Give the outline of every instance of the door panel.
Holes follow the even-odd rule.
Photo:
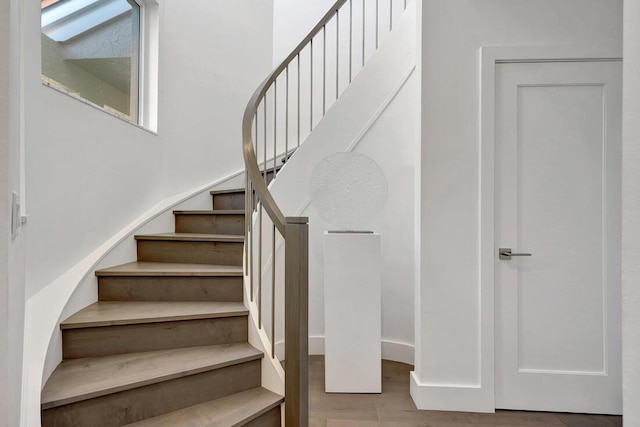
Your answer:
[[[619,413],[621,409],[620,354],[620,164],[621,67],[619,62],[569,62],[565,63],[521,63],[496,65],[496,265],[496,406],[500,408],[601,413]],[[531,252],[532,256],[500,260],[497,248],[511,247],[514,252]]]

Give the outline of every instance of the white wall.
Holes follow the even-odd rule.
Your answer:
[[[76,261],[161,198],[213,180],[241,167],[239,133],[242,105],[271,64],[270,55],[253,53],[270,51],[271,15],[268,2],[252,1],[237,3],[205,1],[192,3],[190,8],[180,7],[170,2],[161,5],[163,29],[162,33],[160,103],[160,128],[157,136],[123,122],[40,85],[38,55],[29,55],[27,98],[27,119],[31,124],[27,137],[29,216],[29,226],[38,243],[29,247],[29,295],[33,294],[70,267]],[[39,38],[31,37],[24,52],[38,52]],[[38,24],[39,8],[32,7],[26,21]],[[242,37],[221,37],[221,27],[230,32],[243,33]],[[246,21],[244,32],[239,19],[246,12],[255,19]]]
[[[302,2],[298,0],[274,0],[273,53],[273,65],[277,66],[298,44],[309,32],[319,20],[335,2],[335,0],[311,0]]]
[[[640,171],[637,166],[640,162],[640,29],[637,24],[640,20],[640,2],[627,0],[624,4],[624,60],[623,79],[624,83],[623,100],[623,187],[622,192],[623,204],[622,271],[623,346],[623,421],[625,426],[640,426],[640,309],[640,236]]]
[[[8,427],[8,412],[10,407],[7,398],[15,389],[10,384],[8,379],[9,367],[9,357],[10,353],[8,345],[9,335],[9,325],[8,310],[10,305],[8,288],[9,284],[8,277],[8,252],[10,237],[10,214],[8,176],[9,164],[8,160],[9,142],[9,105],[8,101],[10,84],[9,79],[9,29],[10,25],[9,8],[9,2],[2,1],[0,5],[0,225],[0,358],[0,427]]]
[[[293,0],[274,0],[274,12],[273,55],[274,65],[278,65],[298,44],[309,32],[335,2],[337,0],[309,0],[305,1]],[[392,17],[395,22],[401,15],[405,6],[410,1],[400,0],[365,0],[367,27],[366,31],[368,39],[367,43],[373,42],[370,46],[376,43],[372,23],[375,18],[375,5],[378,4],[378,18],[379,42],[383,41],[387,35]],[[362,2],[353,0],[352,5],[354,14],[353,25],[354,57],[362,47],[357,44],[361,43]],[[349,2],[342,7],[340,14],[342,22],[340,27],[345,31],[341,36],[343,46],[347,47],[348,36],[347,36],[349,16]],[[331,24],[326,30],[331,36],[335,28]],[[370,51],[369,46],[365,50]]]
[[[159,104],[158,133],[153,133],[121,120],[40,83],[40,5],[36,2],[14,2],[22,7],[21,14],[13,16],[11,35],[22,40],[16,53],[23,61],[18,73],[24,80],[24,90],[15,85],[16,101],[9,105],[24,105],[24,138],[26,149],[26,194],[28,221],[22,229],[27,249],[26,268],[27,315],[25,328],[16,323],[14,338],[22,340],[23,335],[39,337],[37,356],[27,359],[24,387],[38,387],[43,370],[44,354],[67,300],[49,296],[63,288],[67,296],[124,231],[143,220],[159,202],[214,182],[242,168],[240,130],[242,111],[251,93],[272,67],[272,2],[260,0],[233,2],[218,0],[196,0],[186,5],[160,0]],[[25,252],[23,243],[10,265],[16,266],[10,274],[19,279]],[[14,322],[23,321],[24,300],[8,318]],[[80,296],[75,301],[87,301],[87,296],[95,295],[95,288],[78,290]],[[37,407],[32,410],[28,425],[37,425]],[[19,403],[20,393],[12,393],[9,404]],[[19,161],[13,157],[11,163],[17,177]],[[84,286],[95,286],[94,281],[83,281]],[[32,401],[34,390],[25,390]],[[15,369],[15,375],[21,376],[21,369]]]
[[[622,2],[618,0],[569,0],[560,2],[553,0],[497,0],[487,1],[465,0],[423,0],[422,5],[421,39],[422,53],[420,188],[421,193],[420,234],[421,247],[416,324],[416,354],[420,355],[416,362],[414,399],[420,408],[493,411],[492,379],[481,373],[480,296],[479,210],[480,120],[480,47],[487,46],[602,44],[622,43]],[[478,408],[480,394],[490,397]]]
[[[14,240],[11,236],[11,193],[20,193],[20,113],[21,109],[20,94],[21,77],[18,56],[19,40],[12,35],[20,8],[20,1],[8,1],[0,3],[0,225],[0,335],[0,426],[17,426],[20,422],[21,387],[25,298],[24,231],[20,232]]]
[[[170,1],[160,3],[161,46],[160,57],[160,106],[158,135],[153,134],[108,115],[40,84],[39,27],[39,3],[26,5],[23,22],[26,88],[27,154],[27,180],[30,235],[28,265],[28,295],[32,296],[144,211],[163,198],[214,180],[242,167],[240,143],[240,122],[243,109],[251,93],[271,67],[272,4],[257,0],[229,1],[192,1],[188,8]]]
[[[213,177],[225,176],[244,167],[241,148],[241,121],[244,109],[251,95],[272,68],[273,1],[255,0],[232,1],[218,0],[200,0],[187,7],[181,2],[163,1],[163,19],[160,86],[161,90],[161,102],[159,132],[165,152],[163,159],[164,178],[163,187],[170,195],[185,190],[204,182],[211,182]]]

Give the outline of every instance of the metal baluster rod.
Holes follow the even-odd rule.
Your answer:
[[[375,21],[376,25],[375,26],[375,42],[376,50],[378,49],[379,43],[379,0],[376,0],[375,6],[375,10],[376,14]]]
[[[275,359],[275,310],[276,288],[275,282],[276,278],[276,228],[274,222],[272,229],[272,281],[271,298],[272,302],[271,307],[271,357]]]
[[[276,161],[277,157],[277,149],[276,145],[277,139],[277,79],[274,83],[274,111],[273,113],[274,117],[273,142],[273,179],[275,179],[277,175]]]
[[[244,185],[245,191],[245,231],[244,233],[245,237],[250,235],[248,232],[249,228],[250,216],[248,210],[248,196],[249,194],[248,190],[249,186],[249,178],[248,171],[245,171],[245,187]],[[244,261],[245,265],[244,272],[245,276],[247,276],[249,272],[249,243],[248,239],[245,239],[244,250]]]
[[[259,237],[258,241],[259,247],[259,255],[257,272],[258,276],[258,311],[259,317],[258,324],[261,329],[262,327],[262,301],[263,297],[262,276],[263,231],[263,214],[262,201],[258,200],[260,206],[259,209]],[[265,184],[267,184],[267,94],[265,94],[263,101],[264,105],[263,114],[264,129],[263,137],[264,141],[263,162],[263,169],[262,173]]]
[[[264,119],[264,135],[263,133],[264,141],[263,161],[262,172],[264,181],[268,186],[267,175],[267,96],[266,93],[263,99],[264,107],[263,111]]]
[[[286,68],[286,79],[285,102],[285,162],[288,161],[288,153],[289,131],[289,65]]]
[[[254,274],[255,271],[254,260],[255,236],[253,232],[253,221],[254,203],[253,184],[254,183],[250,182],[249,189],[249,193],[250,205],[247,206],[249,219],[250,246],[250,252],[249,256],[250,260],[250,297],[252,303],[254,300],[254,283],[255,285]]]
[[[262,330],[262,293],[262,262],[263,230],[263,213],[262,203],[259,199],[259,208],[258,206],[259,212],[258,218],[259,224],[259,232],[258,243],[259,247],[258,254],[258,269],[257,267],[258,283],[257,295],[258,301],[258,325]]]
[[[300,54],[298,54],[297,57],[298,74],[297,77],[297,145],[299,148],[300,144],[300,112],[301,114],[300,107],[300,76],[301,72],[300,67]]]
[[[349,28],[349,83],[351,83],[352,79],[352,53],[353,31],[353,9],[352,0],[349,0],[350,15]]]
[[[365,47],[366,33],[365,28],[366,16],[365,1],[367,0],[363,0],[362,5],[362,67],[364,67],[365,61]]]
[[[322,95],[323,111],[323,118],[326,113],[326,26],[323,26],[323,91]]]
[[[244,208],[249,220],[249,231],[251,236],[250,240],[251,244],[250,253],[250,262],[251,266],[250,277],[250,296],[252,303],[254,300],[254,289],[255,285],[254,270],[255,272],[254,260],[255,236],[253,232],[253,223],[254,201],[253,182],[250,181],[248,190],[249,192],[250,204]],[[258,118],[258,110],[259,106],[257,106],[254,116],[255,130],[255,147],[257,153],[258,141],[258,125],[259,127]]]
[[[339,51],[340,53],[339,46],[339,11],[340,10],[336,11],[336,45],[336,101],[339,96]]]
[[[311,39],[310,44],[310,127],[309,125],[310,133],[313,129],[313,39]]]

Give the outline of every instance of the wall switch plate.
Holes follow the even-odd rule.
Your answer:
[[[11,230],[12,240],[15,240],[19,232],[19,229],[21,225],[20,206],[20,199],[19,195],[14,192],[12,194],[12,209]]]

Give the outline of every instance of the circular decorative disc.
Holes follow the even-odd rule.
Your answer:
[[[318,163],[312,174],[310,182],[310,198],[313,206],[326,222],[341,230],[350,231],[361,231],[382,213],[388,199],[388,186],[385,174],[375,161],[365,155],[354,152],[339,152],[328,156]]]

